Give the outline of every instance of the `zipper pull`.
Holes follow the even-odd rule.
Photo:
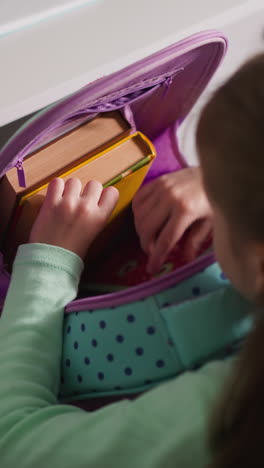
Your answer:
[[[17,173],[19,186],[25,188],[26,186],[25,174],[24,171],[23,166],[21,161],[18,161],[15,167],[17,168]]]

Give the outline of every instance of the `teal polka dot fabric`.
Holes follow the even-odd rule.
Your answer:
[[[206,302],[210,303],[210,314],[212,315],[212,301],[204,299],[214,291],[226,289],[228,282],[217,264],[213,264],[202,272],[163,292],[145,299],[113,308],[75,312],[67,315],[64,321],[61,384],[60,395],[62,400],[129,393],[141,391],[157,383],[176,376],[186,369],[186,363],[183,354],[187,350],[182,346],[177,346],[177,342],[184,342],[184,329],[179,337],[176,332],[182,320],[177,322],[177,311],[188,307],[188,321],[195,323],[195,312],[198,302],[203,300],[202,311],[206,310]],[[231,335],[227,338],[219,336],[218,343],[220,347],[223,342],[225,347],[233,339]],[[191,351],[187,367],[192,367],[196,361],[195,350]],[[206,315],[203,314],[203,321],[200,326],[204,329],[203,340],[206,335]],[[242,317],[238,314],[232,321],[239,321]],[[207,352],[204,345],[203,354]],[[206,360],[206,356],[202,355],[202,359]]]
[[[111,392],[134,388],[150,384],[149,380],[152,378],[156,381],[168,378],[175,374],[175,365],[179,365],[174,348],[168,345],[170,338],[160,314],[155,298],[151,297],[139,302],[129,304],[109,310],[105,309],[79,312],[69,315],[65,321],[64,338],[64,348],[62,365],[64,382],[62,389],[62,395],[79,394],[83,389],[87,392]]]

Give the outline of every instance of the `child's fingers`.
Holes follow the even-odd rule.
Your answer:
[[[151,182],[145,185],[138,190],[133,200],[133,205],[135,208],[145,202],[149,197],[152,198],[153,196],[154,189],[153,184],[155,181],[153,182],[151,184]]]
[[[104,210],[106,216],[109,216],[115,207],[117,203],[119,197],[119,193],[117,189],[115,187],[111,186],[104,189],[103,190],[99,201],[98,204],[99,207]]]
[[[134,203],[135,197],[132,204],[132,205],[134,216],[137,224],[140,225],[144,225],[146,217],[151,216],[152,216],[153,219],[153,214],[156,213],[156,210],[158,206],[162,200],[154,194],[152,194],[152,197],[145,198],[143,201],[137,204]]]
[[[65,182],[63,194],[63,198],[79,198],[82,189],[82,185],[79,179],[75,178],[70,178],[72,179],[69,179]]]
[[[203,220],[197,221],[191,230],[185,243],[184,248],[185,256],[188,261],[192,261],[199,254],[204,243],[208,240],[210,235],[212,232],[212,221],[209,219],[205,219]]]
[[[184,233],[187,227],[185,223],[175,223],[175,218],[171,217],[168,221],[155,243],[150,256],[148,264],[148,271],[152,274],[156,273],[162,265],[168,255],[173,248]]]
[[[55,178],[49,183],[48,187],[47,192],[45,199],[44,204],[57,204],[61,199],[64,189],[64,183],[63,179],[59,178]]]
[[[140,238],[141,245],[144,251],[147,253],[149,252],[149,247],[151,243],[155,243],[156,239],[168,220],[170,215],[168,206],[157,202],[156,205],[147,211],[145,213],[144,217],[140,217],[139,219],[136,215],[135,222],[136,229]]]
[[[95,180],[90,180],[85,186],[82,193],[82,198],[91,199],[97,204],[99,202],[103,188],[102,184],[99,181]]]

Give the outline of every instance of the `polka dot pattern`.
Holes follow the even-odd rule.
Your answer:
[[[214,291],[219,288],[223,287],[223,281],[226,280],[221,269],[217,263],[214,263],[202,271],[195,274],[186,280],[159,293],[154,297],[160,307],[168,307],[171,305],[183,302],[197,297],[197,298],[210,293]]]
[[[165,362],[161,359],[160,359],[156,361],[156,366],[159,368],[161,368],[165,366]]]
[[[117,335],[116,337],[116,341],[119,343],[123,343],[124,339],[124,336],[122,335]]]
[[[201,292],[200,288],[196,286],[192,288],[192,294],[195,296],[199,296]]]
[[[160,351],[164,346],[164,338],[159,331],[159,324],[164,328],[163,320],[157,318],[155,311],[147,308],[148,300],[141,303],[143,308],[138,312],[134,310],[133,304],[126,307],[128,313],[123,313],[121,308],[115,308],[111,314],[119,314],[118,320],[112,320],[108,314],[102,314],[95,309],[92,314],[88,311],[77,316],[73,314],[67,316],[68,321],[64,337],[71,337],[72,346],[76,350],[74,355],[69,349],[66,358],[73,361],[68,368],[64,359],[64,376],[63,393],[67,394],[69,386],[69,377],[71,380],[71,387],[78,391],[83,392],[88,386],[89,392],[105,389],[111,391],[122,391],[135,385],[145,385],[145,380],[151,380],[152,374],[157,373],[157,377],[153,381],[167,377],[167,370],[165,371],[161,364],[155,364],[159,361],[169,361],[168,373],[172,373],[172,363],[168,355],[168,350]],[[66,333],[71,326],[71,334]]]
[[[128,367],[126,367],[124,371],[125,375],[129,376],[132,375],[133,371],[132,368]]]
[[[174,304],[183,301],[200,297],[219,287],[223,288],[223,281],[227,280],[218,265],[213,265],[200,273],[187,280],[156,295],[155,299],[146,297],[136,302],[106,309],[90,309],[66,315],[64,323],[64,341],[62,363],[61,392],[62,396],[81,395],[102,392],[115,393],[151,385],[175,375],[175,369],[179,364],[173,350],[175,346],[159,310],[163,308],[169,313]]]
[[[131,314],[130,313],[127,317],[127,321],[130,323],[136,322],[135,321],[135,316]]]

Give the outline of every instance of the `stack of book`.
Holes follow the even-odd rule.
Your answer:
[[[132,133],[130,126],[118,111],[100,114],[77,128],[63,135],[26,157],[23,162],[23,167],[15,167],[8,171],[1,181],[0,190],[2,204],[1,208],[2,230],[2,245],[7,262],[11,264],[19,244],[27,242],[31,228],[43,202],[50,180],[55,177],[62,177],[65,181],[73,176],[79,178],[84,186],[91,179],[99,180],[104,186],[115,185],[119,192],[119,200],[107,226],[103,232],[95,242],[92,249],[92,255],[98,254],[107,239],[113,232],[114,221],[118,220],[129,204],[142,182],[155,156],[155,150],[151,142],[140,132]],[[21,173],[26,182],[21,187]]]

